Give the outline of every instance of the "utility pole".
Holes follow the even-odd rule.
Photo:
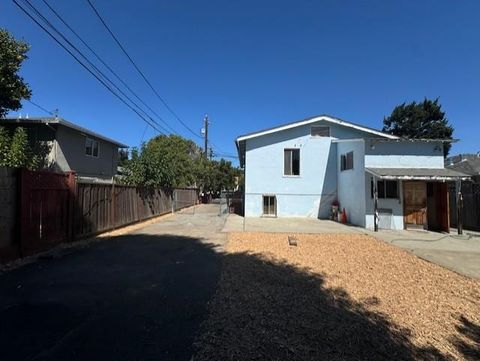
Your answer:
[[[209,123],[208,119],[208,115],[206,114],[204,118],[204,138],[205,136],[204,152],[205,158],[208,159],[208,127]]]

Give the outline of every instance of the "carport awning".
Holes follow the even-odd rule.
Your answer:
[[[468,180],[471,176],[448,168],[366,168],[366,171],[374,176],[382,179],[399,180],[418,180],[441,181]]]

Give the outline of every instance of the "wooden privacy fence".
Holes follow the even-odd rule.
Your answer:
[[[480,184],[472,182],[462,182],[461,188],[463,199],[463,207],[461,211],[462,213],[463,228],[476,231],[480,231]],[[458,191],[455,183],[450,183],[450,222],[451,226],[456,228],[458,226],[457,213],[457,197]]]
[[[21,256],[31,255],[60,243],[84,237],[106,231],[195,205],[198,201],[198,189],[151,189],[112,184],[84,183],[77,183],[75,173],[60,174],[43,171],[34,172],[22,169],[17,173],[20,181],[17,191],[17,200],[19,211],[19,221],[16,226],[18,231],[18,238],[10,243],[9,247],[15,244]]]
[[[60,174],[44,171],[34,172],[22,169],[20,175],[19,200],[20,198],[20,248],[22,256],[30,255],[51,247],[56,244],[72,239],[73,220],[73,208],[75,197],[75,173],[71,172],[64,174]]]
[[[77,187],[77,192],[75,206],[74,231],[74,237],[79,238],[116,228],[182,209],[196,204],[198,200],[198,189],[172,189],[174,190],[140,188],[122,185],[79,183]]]

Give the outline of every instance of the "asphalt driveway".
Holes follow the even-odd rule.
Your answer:
[[[226,236],[219,232],[223,225],[224,219],[218,215],[218,206],[197,207],[195,214],[190,209],[130,234],[104,240],[67,254],[45,257],[21,268],[0,274],[0,357],[3,361],[12,360],[190,360],[192,353],[192,342],[200,324],[206,316],[206,305],[214,293],[221,269],[220,251]]]

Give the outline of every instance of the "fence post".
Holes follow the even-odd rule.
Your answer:
[[[77,200],[76,177],[76,172],[72,171],[68,173],[67,177],[67,181],[69,196],[69,205],[68,220],[67,237],[68,241],[74,241],[74,222],[75,218],[74,216],[75,204]]]
[[[458,186],[457,205],[457,231],[459,235],[463,235],[463,203],[462,186],[462,182],[460,181]]]
[[[115,229],[116,224],[115,219],[115,182],[113,179],[112,183],[111,192],[111,199],[112,197],[111,206],[111,225],[112,229]]]

